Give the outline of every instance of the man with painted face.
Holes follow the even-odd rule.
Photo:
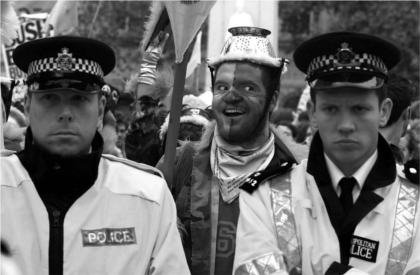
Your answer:
[[[209,59],[208,64],[212,72],[213,98],[212,106],[214,121],[207,125],[201,141],[194,146],[191,142],[180,148],[175,164],[174,179],[173,194],[176,200],[178,215],[187,232],[184,238],[184,249],[192,274],[232,274],[237,221],[239,214],[239,186],[250,181],[249,177],[257,171],[268,171],[267,175],[257,180],[264,181],[270,176],[275,176],[282,173],[306,156],[305,148],[298,145],[284,145],[287,139],[281,140],[278,134],[274,133],[269,125],[269,115],[275,106],[278,94],[281,74],[285,69],[287,61],[281,58],[276,58],[270,42],[266,37],[270,32],[261,28],[240,27],[229,29],[233,36],[228,39],[219,57]]]
[[[307,74],[307,79],[311,89],[311,100],[308,104],[308,111],[312,125],[317,131],[311,144],[308,159],[278,181],[261,185],[253,193],[242,191],[240,198],[241,213],[238,224],[237,245],[234,274],[401,274],[418,274],[420,270],[420,247],[418,199],[418,187],[397,176],[395,159],[387,141],[379,134],[379,127],[386,125],[391,113],[392,102],[387,96],[386,83],[389,71],[400,61],[400,51],[392,43],[371,35],[347,32],[323,34],[306,41],[295,50],[294,59],[298,68]]]
[[[36,40],[22,44],[13,51],[13,58],[17,66],[27,74],[28,93],[25,99],[25,110],[29,123],[24,150],[17,154],[10,151],[2,151],[1,166],[1,238],[8,242],[12,255],[24,274],[189,274],[176,224],[175,206],[165,181],[157,169],[102,153],[104,141],[97,130],[102,123],[105,107],[105,99],[102,95],[103,79],[115,66],[115,53],[110,47],[98,41],[80,37],[60,36]]]

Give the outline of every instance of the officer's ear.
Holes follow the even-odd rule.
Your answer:
[[[411,116],[411,108],[410,106],[406,108],[401,115],[402,120],[403,124],[403,131],[401,137],[403,137],[405,136],[408,129],[409,124]]]
[[[380,121],[379,126],[382,127],[386,126],[387,123],[390,117],[391,111],[392,111],[393,103],[391,99],[389,98],[387,98],[383,100],[380,106]]]
[[[30,125],[30,118],[29,114],[31,98],[32,95],[28,92],[27,92],[24,97],[24,113],[26,120],[27,124]]]
[[[271,99],[269,107],[269,113],[272,113],[273,112],[277,105],[277,101],[279,93],[277,90],[275,90]]]
[[[105,110],[106,100],[105,96],[102,96],[102,94],[98,94],[98,116],[97,129],[101,129],[103,125],[103,119]]]
[[[316,107],[314,102],[313,102],[312,99],[308,100],[307,105],[308,114],[311,125],[313,129],[318,129],[315,113],[316,111]]]

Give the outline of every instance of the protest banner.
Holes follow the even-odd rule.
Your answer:
[[[24,43],[30,41],[48,36],[44,33],[42,33],[42,29],[46,19],[40,19],[38,20],[30,20],[22,22],[20,27],[18,31],[18,38],[14,39],[12,44],[6,46],[2,44],[2,53],[7,77],[18,80],[19,79],[25,79],[26,77],[25,73],[18,69],[14,62],[12,57],[14,49],[19,45]]]

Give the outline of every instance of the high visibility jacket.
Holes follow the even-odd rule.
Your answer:
[[[164,179],[142,170],[151,168],[103,154],[99,164],[97,181],[69,208],[64,220],[64,235],[63,274],[190,274],[185,258],[176,224],[176,216],[175,205]],[[35,188],[29,175],[15,154],[1,157],[1,236],[9,245],[12,255],[24,274],[48,274],[50,226],[47,211]]]
[[[188,237],[184,244],[185,253],[191,264],[191,273],[195,275],[226,275],[224,274],[217,274],[216,270],[219,268],[216,261],[217,249],[224,250],[225,254],[233,254],[235,245],[236,221],[220,226],[219,219],[219,186],[216,179],[213,176],[210,163],[210,151],[214,130],[216,126],[215,121],[207,126],[196,152],[195,149],[188,149],[192,145],[182,147],[179,151],[175,162],[174,179],[174,185],[178,216],[183,223],[188,233]],[[288,160],[291,163],[295,163],[307,156],[307,152],[306,148],[283,138],[282,134],[275,129],[271,128],[275,138],[276,153],[273,159],[273,163],[283,163]],[[194,150],[194,157],[190,156],[190,161],[187,156],[189,154],[187,150]],[[232,204],[227,207],[236,207]],[[232,269],[233,258],[230,267]]]
[[[242,191],[240,197],[241,212],[238,224],[236,253],[234,267],[234,274],[359,274],[420,274],[420,245],[418,199],[418,187],[397,177],[394,183],[373,191],[384,199],[357,224],[352,236],[349,266],[340,266],[340,245],[314,177],[306,172],[306,161],[304,161],[289,173],[273,179],[262,185],[252,194]]]

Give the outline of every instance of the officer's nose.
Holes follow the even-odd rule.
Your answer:
[[[348,114],[344,113],[340,118],[340,120],[338,126],[338,130],[343,133],[347,133],[351,132],[355,130],[355,126],[352,118],[350,114]]]
[[[60,113],[58,117],[59,122],[72,122],[74,118],[72,112],[69,107],[65,106]]]

